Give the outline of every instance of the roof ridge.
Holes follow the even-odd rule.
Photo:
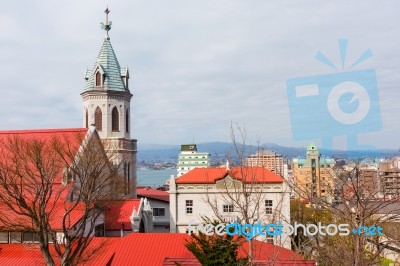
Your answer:
[[[0,134],[18,134],[37,133],[45,133],[64,132],[71,132],[80,131],[85,132],[89,130],[86,128],[51,128],[49,129],[30,129],[12,130],[0,130]]]

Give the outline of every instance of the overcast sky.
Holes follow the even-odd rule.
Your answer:
[[[230,126],[232,122],[246,126],[249,142],[255,143],[258,138],[264,143],[271,142],[286,146],[304,146],[308,141],[293,141],[286,85],[287,79],[338,73],[348,69],[332,69],[314,58],[318,50],[340,67],[338,39],[348,39],[347,67],[369,48],[374,55],[351,70],[372,69],[376,70],[382,126],[382,130],[357,136],[360,142],[382,148],[398,148],[400,144],[399,101],[400,97],[400,2],[396,1],[359,1],[242,1],[226,0],[212,1],[160,0],[142,1],[64,0],[60,1],[44,0],[39,1],[7,1],[2,3],[0,17],[0,86],[1,90],[0,105],[1,116],[0,129],[16,129],[82,127],[82,100],[80,94],[84,90],[84,69],[93,67],[104,36],[98,24],[104,20],[104,9],[109,5],[112,24],[111,41],[121,66],[128,66],[131,74],[130,87],[132,94],[132,135],[141,143],[179,144],[193,142],[230,141]],[[346,138],[340,137],[334,140],[338,142]]]

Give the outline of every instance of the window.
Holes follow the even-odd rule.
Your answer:
[[[8,243],[8,232],[0,232],[0,243]]]
[[[125,115],[126,122],[125,120],[126,131],[128,134],[129,130],[129,109],[127,109],[126,112],[126,117]]]
[[[223,212],[225,213],[229,213],[234,212],[234,206],[232,205],[223,205]]]
[[[96,225],[95,228],[95,236],[98,237],[104,237],[104,224],[98,224],[100,225]]]
[[[11,243],[22,243],[22,234],[18,232],[12,232],[11,231],[10,236]]]
[[[102,75],[98,70],[96,73],[96,82],[95,86],[98,87],[102,86]]]
[[[272,210],[273,202],[272,200],[265,200],[266,214],[272,214]]]
[[[188,214],[192,214],[193,212],[193,200],[186,200],[186,213]]]
[[[85,119],[85,123],[87,129],[89,127],[88,116],[88,111],[86,108]]]
[[[98,131],[102,131],[102,112],[100,108],[101,107],[97,107],[95,111],[95,124],[96,128]]]
[[[119,131],[119,113],[116,107],[115,106],[112,110],[112,131]]]
[[[31,232],[24,232],[23,235],[23,242],[29,242],[33,243],[35,242],[39,242],[39,235],[35,233]]]
[[[156,217],[164,217],[165,215],[165,208],[153,208],[153,216]]]

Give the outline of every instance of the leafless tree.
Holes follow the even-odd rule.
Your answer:
[[[261,221],[263,224],[268,223],[276,223],[279,221],[284,221],[288,218],[283,214],[284,206],[285,188],[280,185],[280,190],[284,193],[275,193],[278,197],[270,198],[267,192],[275,184],[268,184],[267,177],[270,171],[264,167],[255,167],[247,166],[245,160],[250,151],[246,150],[252,145],[247,145],[247,140],[246,129],[236,124],[236,126],[231,125],[231,137],[233,152],[227,154],[228,161],[226,166],[229,174],[232,178],[226,178],[216,182],[216,187],[217,191],[206,190],[205,200],[212,209],[216,218],[223,222],[232,222],[231,216],[235,215],[238,222],[252,225]],[[253,238],[249,243],[248,255],[250,263],[252,263],[254,251],[253,248]],[[221,202],[225,204],[230,210],[221,209]],[[270,200],[271,204],[270,209],[266,204],[266,200]],[[265,179],[263,183],[260,179]],[[266,237],[262,240],[266,241]],[[257,149],[260,149],[260,144]],[[275,240],[280,242],[280,239]]]
[[[389,228],[393,223],[398,224],[400,216],[398,210],[394,205],[398,200],[393,199],[389,200],[382,199],[379,190],[379,178],[367,179],[362,173],[359,163],[355,163],[353,168],[349,170],[345,170],[341,168],[336,168],[332,170],[330,178],[334,181],[335,185],[334,189],[328,190],[328,193],[323,197],[313,194],[303,186],[294,186],[298,200],[306,202],[301,210],[303,218],[293,217],[298,219],[297,222],[305,223],[340,224],[348,224],[350,232],[349,236],[329,235],[323,236],[318,234],[314,237],[310,238],[303,238],[302,246],[297,246],[301,252],[316,258],[320,265],[377,265],[385,254],[385,247],[396,242],[398,245],[400,239],[394,239],[388,236],[384,229],[382,236],[378,235],[376,230],[375,234],[366,233],[366,228],[375,227]],[[307,212],[312,214],[312,219],[304,219]],[[353,228],[358,232],[352,232]],[[292,213],[297,211],[292,209]]]
[[[96,131],[86,135],[77,133],[74,137],[65,135],[61,138],[54,137],[50,140],[45,140],[33,138],[22,138],[16,135],[0,140],[0,231],[30,233],[38,243],[47,265],[75,265],[89,259],[85,251],[92,239],[91,237],[96,225],[101,222],[104,211],[110,206],[111,200],[121,198],[123,194],[120,178],[118,172],[119,165],[111,165]],[[91,250],[91,255],[96,254],[95,250]]]

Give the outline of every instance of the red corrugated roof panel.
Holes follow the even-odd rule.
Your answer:
[[[130,234],[120,239],[120,240],[115,246],[115,253],[111,265],[116,265],[120,266],[129,265],[164,265],[166,258],[174,258],[192,263],[195,258],[193,254],[187,250],[184,244],[185,240],[189,240],[190,236],[186,234],[172,233],[167,234],[159,233],[143,233],[141,234]],[[253,254],[256,259],[260,261],[271,261],[272,259],[275,261],[304,261],[304,259],[298,254],[290,250],[255,240],[253,242]],[[248,242],[245,242],[239,252],[239,256],[246,256],[248,253]],[[171,261],[167,259],[168,263]]]
[[[231,169],[221,168],[196,168],[181,176],[176,179],[176,184],[208,184],[215,183],[217,180],[222,179],[228,175],[238,180],[243,181],[247,183],[283,183],[283,179],[279,176],[273,172],[266,168],[262,167],[232,167]]]
[[[122,199],[124,200],[115,201],[115,205],[114,203],[105,214],[105,230],[120,230],[123,223],[124,230],[132,230],[131,221],[130,216],[131,218],[134,208],[138,213],[141,203],[141,199]]]
[[[158,190],[147,187],[138,187],[136,190],[138,197],[144,197],[159,200],[167,202],[169,202],[169,193],[165,191]]]

